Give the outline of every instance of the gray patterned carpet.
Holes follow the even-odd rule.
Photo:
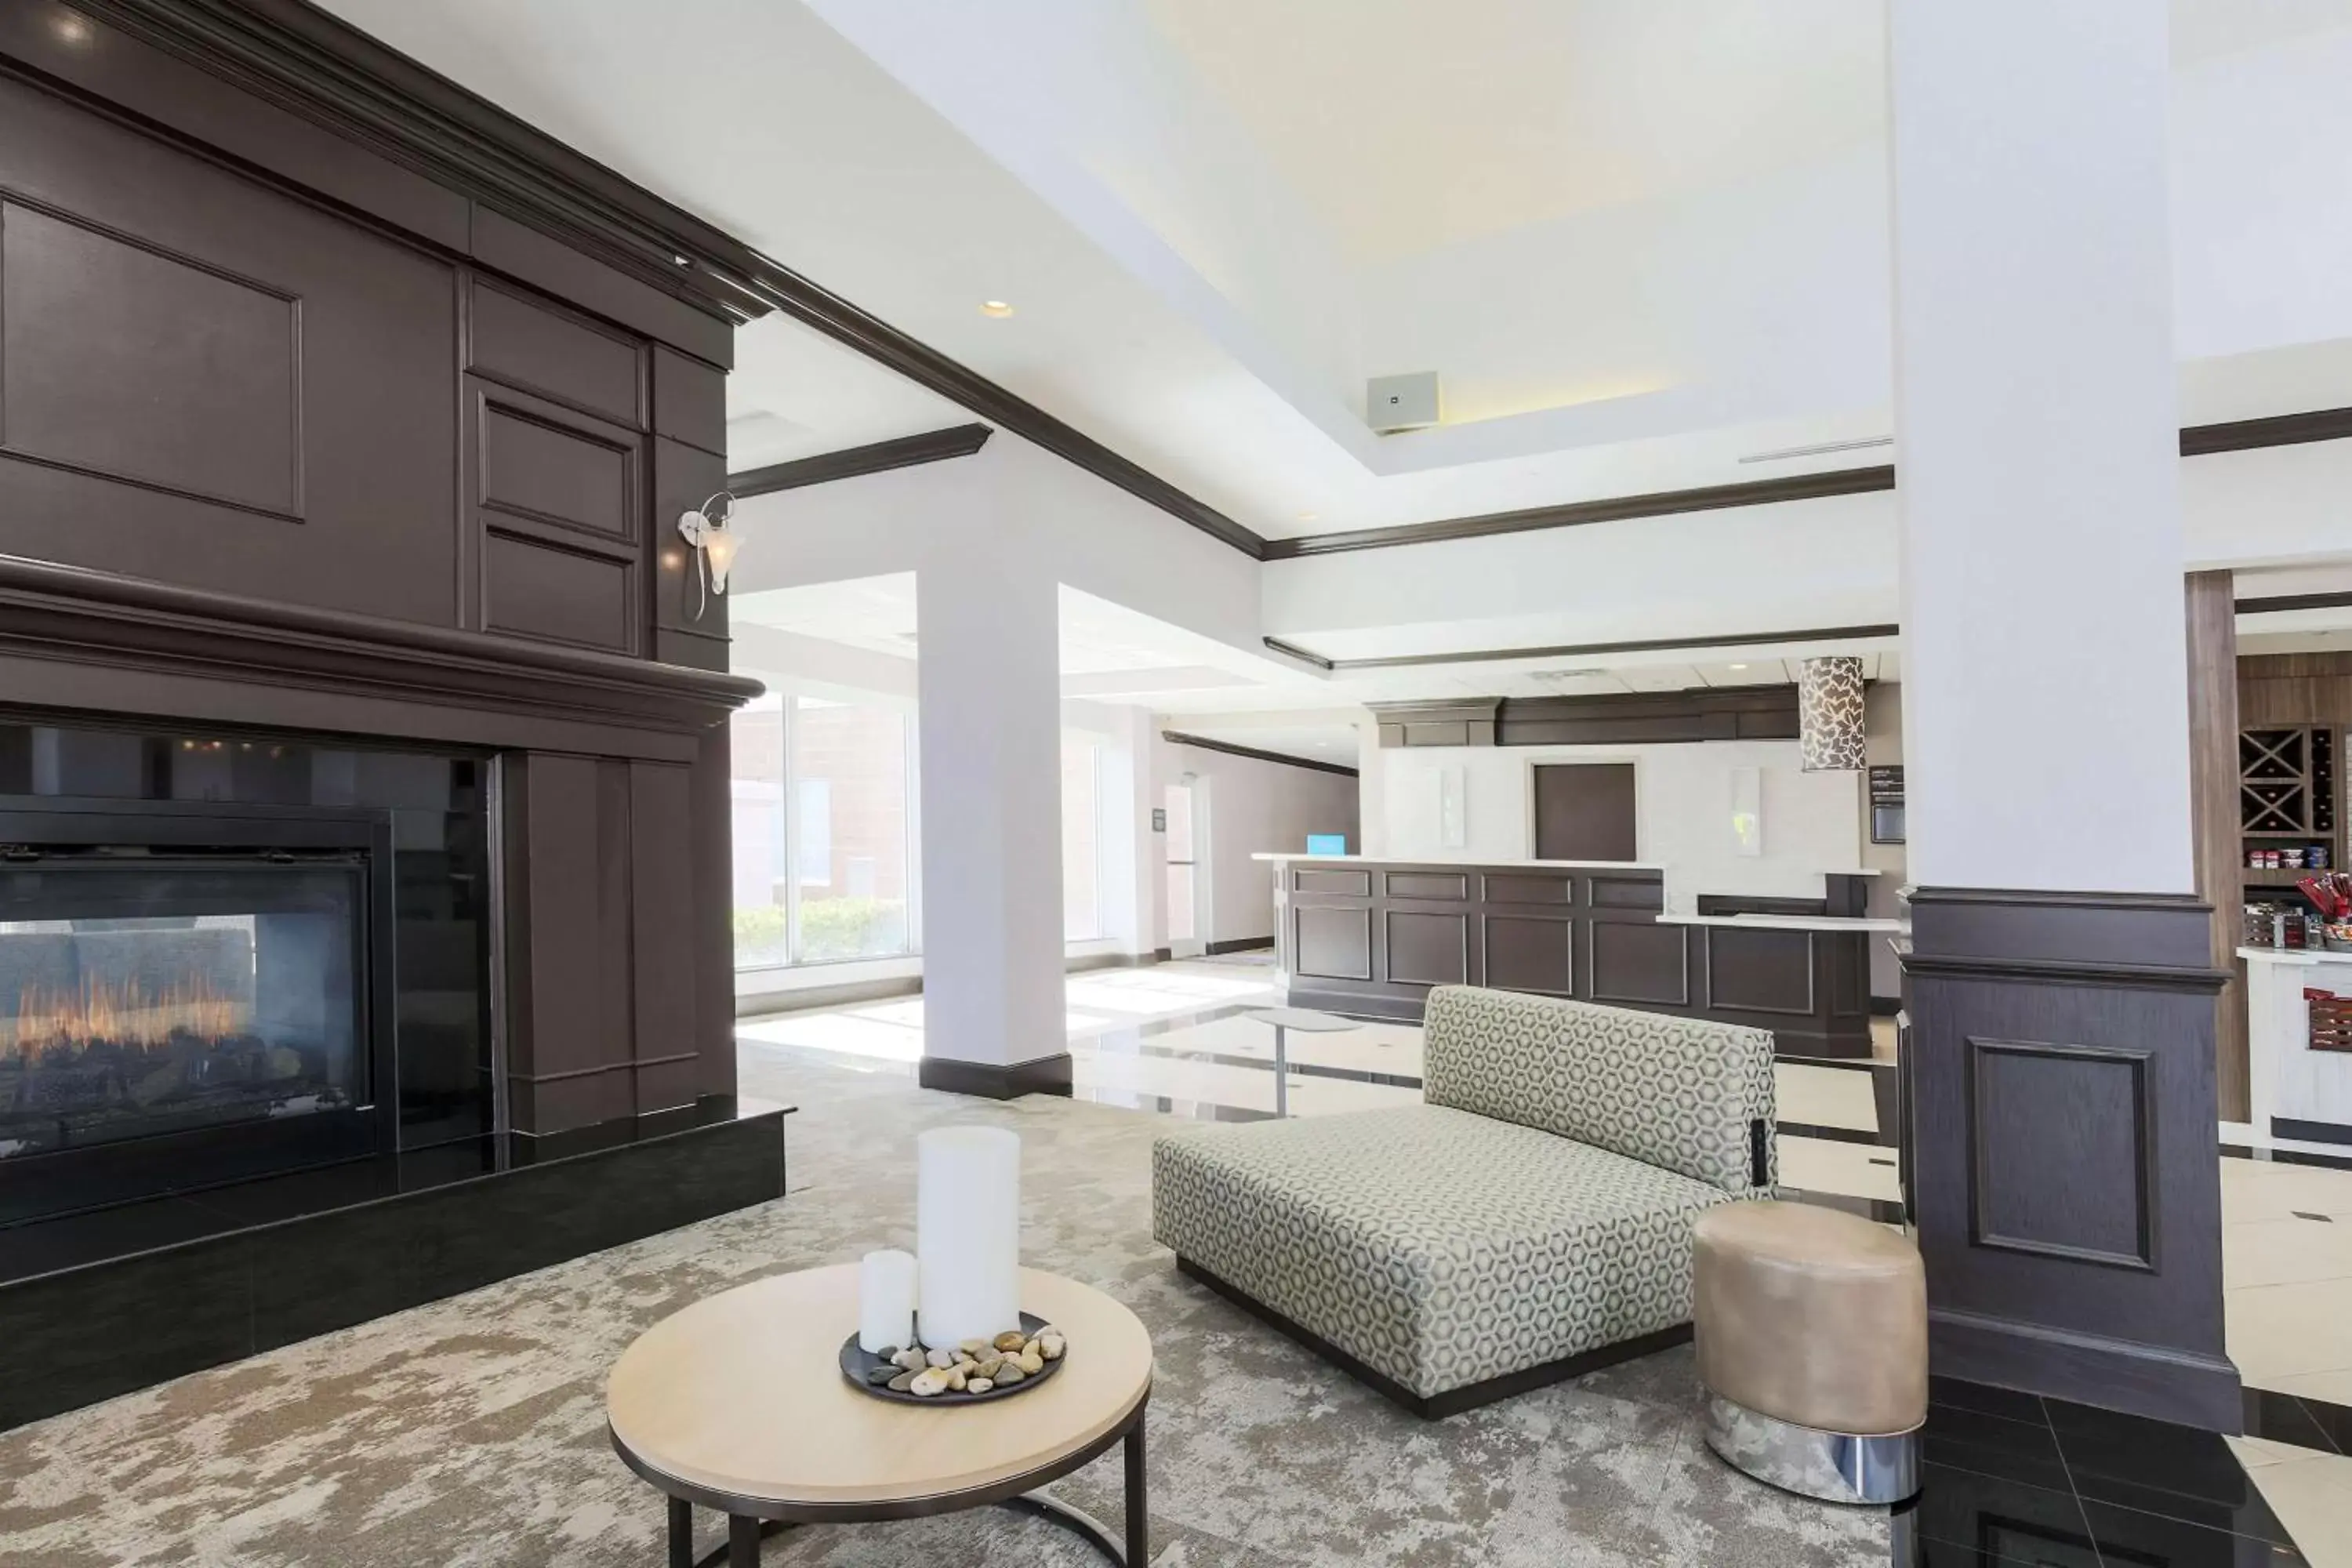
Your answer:
[[[777,1270],[850,1259],[877,1244],[911,1245],[913,1132],[949,1119],[999,1121],[1024,1137],[1025,1260],[1089,1280],[1130,1303],[1152,1331],[1159,1358],[1149,1452],[1156,1561],[1165,1568],[1263,1568],[1307,1563],[1881,1568],[1889,1553],[1884,1512],[1808,1505],[1729,1473],[1696,1440],[1689,1352],[1675,1351],[1434,1425],[1404,1415],[1178,1274],[1148,1237],[1150,1114],[1053,1100],[990,1106],[761,1048],[746,1053],[745,1092],[791,1100],[792,1194],[784,1199],[0,1436],[0,1564],[114,1564],[650,1565],[663,1562],[661,1503],[608,1452],[600,1405],[604,1371],[638,1331],[696,1297]],[[1099,1559],[1048,1524],[989,1510],[931,1521],[799,1531],[769,1543],[769,1563],[851,1565],[1094,1564]],[[1117,1451],[1052,1489],[1106,1521],[1120,1517]]]

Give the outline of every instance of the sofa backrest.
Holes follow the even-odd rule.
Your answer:
[[[1424,1097],[1428,1102],[1546,1131],[1686,1175],[1736,1194],[1772,1182],[1774,1098],[1772,1035],[1759,1029],[1475,987],[1442,985],[1429,994],[1425,1020]]]

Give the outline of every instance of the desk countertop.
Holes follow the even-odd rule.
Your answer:
[[[1909,929],[1906,921],[1892,918],[1792,914],[1748,913],[1729,915],[1706,915],[1665,913],[1656,916],[1658,923],[1824,932],[1905,932]]]

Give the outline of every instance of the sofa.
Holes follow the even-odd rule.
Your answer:
[[[1436,1418],[1683,1341],[1691,1333],[1693,1216],[1715,1205],[1770,1194],[1773,1182],[1774,1050],[1769,1031],[1479,988],[1444,985],[1430,993],[1425,1017],[1424,1103],[1325,1117],[1196,1127],[1160,1136],[1153,1149],[1153,1231],[1185,1273],[1232,1299],[1418,1415]]]

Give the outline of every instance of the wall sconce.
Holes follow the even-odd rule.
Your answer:
[[[725,489],[712,495],[698,509],[682,513],[677,521],[678,533],[697,553],[700,564],[696,619],[699,619],[707,604],[706,595],[724,596],[730,574],[737,553],[739,537],[730,528],[736,499]]]
[[[1864,663],[1857,656],[1828,656],[1806,659],[1800,665],[1799,699],[1802,772],[1858,771],[1865,765],[1865,714]]]

